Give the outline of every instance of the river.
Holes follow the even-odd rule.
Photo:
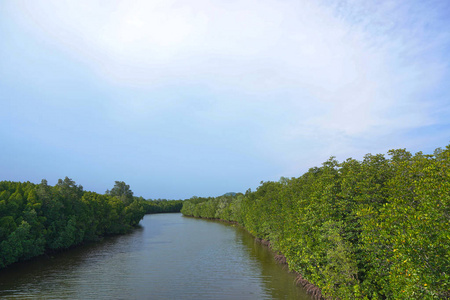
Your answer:
[[[276,263],[272,254],[266,247],[256,243],[251,235],[238,226],[219,222],[184,217],[180,214],[145,215],[140,227],[125,235],[106,238],[99,242],[84,245],[50,256],[39,257],[31,261],[19,263],[0,271],[0,298],[15,299],[187,299],[292,299],[311,300],[304,290],[294,285],[295,276],[287,271],[285,267]]]

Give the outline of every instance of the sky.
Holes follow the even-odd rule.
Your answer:
[[[53,186],[59,178],[69,177],[89,191],[103,193],[114,186],[114,181],[126,181],[136,195],[149,199],[185,199],[194,196],[218,196],[228,192],[243,192],[256,189],[262,181],[277,181],[281,177],[297,177],[333,156],[342,161],[350,157],[360,160],[368,153],[385,155],[389,149],[405,148],[413,153],[420,151],[427,153],[450,144],[450,2],[446,0],[342,0],[163,0],[2,0],[0,4],[0,180],[40,182],[44,178]]]

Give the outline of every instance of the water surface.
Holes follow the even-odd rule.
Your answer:
[[[224,223],[183,217],[179,214],[159,214],[145,216],[141,223],[142,227],[135,230],[131,234],[106,238],[100,242],[81,246],[50,257],[41,257],[32,261],[15,264],[6,269],[0,271],[0,298],[85,299],[297,299],[308,300],[312,299],[301,288],[294,285],[295,276],[276,263],[272,253],[265,247],[259,244],[244,230],[239,227]]]

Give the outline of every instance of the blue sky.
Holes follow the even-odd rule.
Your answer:
[[[88,190],[102,193],[113,186],[116,180],[125,181],[138,197],[151,198],[185,199],[194,196],[217,196],[231,191],[238,192],[257,188],[258,182],[302,175],[311,167],[320,165],[332,155],[341,161],[350,157],[361,159],[365,153],[386,153],[389,149],[406,148],[413,153],[419,151],[429,153],[450,143],[450,1],[366,1],[258,0],[224,1],[138,0],[134,1],[56,0],[12,1],[0,1],[0,180],[40,182],[44,178],[52,184],[67,175]]]

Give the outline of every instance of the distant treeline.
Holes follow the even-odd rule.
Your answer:
[[[281,178],[279,182],[264,182],[253,192],[249,190],[245,193],[214,198],[202,198],[194,197],[184,203],[182,214],[189,216],[220,219],[237,222],[258,238],[269,240],[272,248],[285,256],[290,269],[299,273],[306,279],[322,289],[322,294],[333,299],[450,299],[450,145],[444,150],[438,148],[433,155],[425,155],[420,152],[414,155],[403,149],[388,151],[389,156],[367,154],[361,162],[352,158],[340,163],[332,157],[320,167],[314,167],[298,178]]]
[[[85,191],[81,185],[76,185],[74,181],[66,177],[63,181],[61,178],[55,186],[48,186],[46,179],[39,184],[4,181],[0,182],[0,268],[4,267],[15,262],[50,252],[68,248],[89,240],[95,240],[104,235],[125,233],[142,219],[145,213],[143,201],[136,198],[124,182],[117,182],[113,189],[104,195]]]
[[[146,214],[165,213],[169,213],[180,212],[183,205],[183,200],[172,200],[160,199],[154,200],[148,199],[150,200],[145,200],[141,199]]]

